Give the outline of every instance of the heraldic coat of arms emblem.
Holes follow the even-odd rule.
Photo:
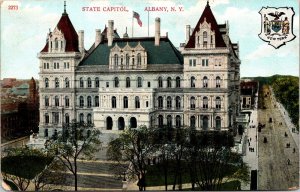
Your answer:
[[[294,12],[292,7],[282,7],[278,8],[268,7],[264,7],[260,10],[261,18],[261,32],[258,36],[263,40],[267,42],[275,48],[277,49],[283,45],[287,42],[291,41],[296,37],[293,33],[293,20]]]

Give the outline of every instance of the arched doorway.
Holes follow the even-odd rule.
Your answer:
[[[118,120],[118,130],[124,130],[125,126],[124,118],[123,117],[119,117]]]
[[[221,128],[221,117],[217,116],[216,119],[215,125],[217,130],[220,130]]]
[[[208,128],[208,119],[209,121],[208,116],[204,116],[203,119],[203,130],[207,130]]]
[[[195,116],[191,116],[190,119],[190,126],[191,128],[195,128],[196,126],[195,127],[196,123],[196,119]]]
[[[137,121],[135,117],[131,117],[130,120],[130,127],[133,128],[137,128]]]
[[[108,118],[107,116],[106,123],[107,130],[112,130],[113,122],[111,117],[109,116]]]

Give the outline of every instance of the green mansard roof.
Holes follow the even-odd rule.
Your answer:
[[[80,63],[79,66],[90,65],[109,65],[109,59],[110,49],[115,46],[116,43],[121,48],[125,47],[127,43],[132,47],[135,47],[139,43],[144,47],[147,53],[147,64],[183,64],[183,57],[179,51],[178,51],[167,37],[161,37],[159,46],[155,46],[154,40],[155,41],[154,37],[141,38],[117,38],[113,40],[112,46],[107,46],[107,38],[103,41],[93,50],[94,44],[85,57]]]

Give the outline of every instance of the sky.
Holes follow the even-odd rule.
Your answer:
[[[230,38],[233,43],[239,43],[241,64],[240,69],[242,77],[269,76],[276,74],[299,76],[299,4],[297,0],[208,0],[212,10],[218,24],[223,24],[228,20]],[[147,7],[166,7],[169,11],[173,6],[178,11],[174,12],[153,11],[149,12],[149,36],[154,36],[154,22],[156,17],[160,17],[161,21],[161,35],[164,36],[168,33],[168,37],[176,47],[185,42],[185,26],[190,24],[193,29],[198,21],[205,7],[207,0],[116,0],[112,1],[102,0],[67,0],[66,10],[71,20],[76,31],[80,30],[84,30],[84,41],[85,49],[89,49],[95,40],[95,29],[101,29],[101,32],[110,20],[114,20],[114,26],[122,37],[126,30],[131,38],[132,32],[132,11],[138,12],[143,23],[142,27],[139,27],[135,19],[133,23],[133,35],[136,37],[148,36],[148,12],[144,10]],[[21,79],[38,78],[39,68],[39,62],[37,55],[45,45],[47,33],[55,28],[64,10],[64,0],[4,0],[1,5],[1,75],[1,79],[11,77]],[[295,13],[292,29],[296,38],[277,49],[257,37],[261,30],[261,16],[259,13],[262,7],[293,7]],[[103,11],[104,7],[125,7],[127,11]],[[83,7],[100,7],[100,11],[83,11]],[[8,9],[15,5],[19,9]],[[179,11],[179,7],[183,7],[183,11]]]

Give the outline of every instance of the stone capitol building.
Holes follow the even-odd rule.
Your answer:
[[[240,110],[239,88],[240,78],[240,70],[239,47],[237,43],[232,43],[229,36],[229,23],[218,24],[208,3],[194,28],[186,24],[186,32],[185,43],[180,44],[179,48],[175,47],[167,35],[162,37],[160,18],[155,18],[155,34],[151,37],[129,37],[127,32],[121,37],[114,28],[114,21],[110,20],[104,30],[96,29],[95,42],[88,50],[84,48],[84,31],[76,31],[66,11],[64,11],[54,30],[49,32],[45,46],[38,54],[40,70],[39,76],[40,108],[39,135],[43,138],[51,137],[55,132],[61,131],[63,125],[75,119],[79,122],[93,123],[96,128],[104,132],[116,132],[129,127],[134,128],[144,125],[151,128],[164,126],[175,127],[191,127],[201,130],[234,130],[236,126],[236,119]]]

